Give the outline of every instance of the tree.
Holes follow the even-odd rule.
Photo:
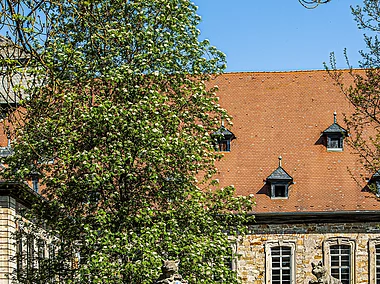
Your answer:
[[[231,244],[242,231],[253,202],[249,197],[235,197],[233,187],[215,189],[215,182],[210,179],[215,171],[214,162],[221,156],[214,152],[210,134],[218,128],[220,119],[228,119],[226,112],[218,103],[215,87],[207,88],[207,82],[211,76],[221,73],[224,68],[224,55],[206,41],[198,41],[199,31],[195,28],[201,19],[196,14],[196,6],[187,0],[96,0],[90,1],[20,0],[16,1],[2,1],[1,21],[14,50],[20,50],[26,60],[4,56],[2,60],[3,72],[8,74],[23,73],[25,79],[12,90],[18,91],[17,108],[9,117],[14,154],[4,161],[9,167],[2,173],[5,178],[21,182],[33,176],[39,176],[44,199],[36,200],[30,214],[34,221],[25,223],[32,235],[50,244],[50,254],[38,256],[38,264],[19,271],[15,277],[22,283],[37,283],[51,279],[67,283],[151,283],[159,277],[162,259],[181,259],[180,272],[191,283],[238,283],[237,275],[226,266],[233,256]]]
[[[324,4],[329,2],[332,0],[299,0],[299,3],[303,6],[308,9],[313,9],[317,7],[321,4]]]
[[[380,30],[380,24],[379,20],[380,12],[379,0],[363,0],[363,6],[351,7],[354,18],[357,23],[359,29],[367,30],[370,34],[364,35],[367,51],[361,51],[362,61],[358,65],[364,70],[354,70],[346,57],[349,68],[350,79],[351,83],[347,82],[341,71],[336,70],[334,54],[331,55],[330,65],[332,67],[329,72],[354,108],[353,113],[345,118],[349,132],[351,135],[348,141],[353,150],[358,154],[365,170],[361,178],[365,178],[374,174],[380,169],[380,128],[380,69],[380,43],[377,35]],[[369,188],[378,193],[379,189],[372,183]]]

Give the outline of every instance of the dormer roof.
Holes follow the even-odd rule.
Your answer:
[[[234,134],[226,128],[225,127],[223,124],[219,129],[212,133],[212,136],[221,137],[221,136],[225,138],[223,139],[227,139],[231,140],[235,138],[236,138]]]
[[[334,114],[334,123],[328,127],[328,128],[323,131],[323,134],[344,134],[342,135],[347,136],[347,130],[340,126],[336,121],[336,117],[337,113],[335,111]]]
[[[293,179],[283,168],[279,166],[279,167],[270,174],[267,178],[268,181],[280,180],[287,181],[292,181]]]
[[[267,178],[267,181],[292,181],[293,179],[282,167],[282,158],[280,155],[279,160],[279,164],[278,168],[271,173]]]

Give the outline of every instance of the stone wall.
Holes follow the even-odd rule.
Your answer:
[[[376,242],[380,242],[380,230],[379,223],[327,223],[323,224],[278,224],[254,225],[250,227],[250,233],[241,240],[238,244],[237,251],[240,256],[237,262],[237,268],[240,276],[244,283],[252,283],[257,284],[266,283],[270,283],[270,278],[266,279],[266,268],[266,246],[271,243],[288,243],[295,244],[295,283],[299,284],[308,283],[310,279],[315,279],[311,272],[311,262],[316,263],[320,261],[326,263],[326,247],[324,250],[324,244],[329,240],[352,240],[354,257],[353,260],[353,280],[355,284],[368,283],[374,283],[370,279],[370,269],[369,260],[371,256],[371,243]]]

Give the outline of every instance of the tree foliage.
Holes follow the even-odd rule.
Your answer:
[[[13,153],[5,162],[9,165],[3,174],[6,178],[22,182],[38,174],[44,199],[36,202],[31,212],[36,226],[24,224],[33,233],[43,228],[43,233],[36,234],[53,248],[24,269],[20,269],[15,277],[22,283],[37,283],[49,280],[66,283],[151,283],[159,277],[162,259],[181,259],[180,272],[190,283],[238,283],[237,275],[226,265],[233,255],[231,244],[244,229],[243,225],[253,204],[250,198],[234,196],[234,188],[215,189],[210,178],[215,171],[214,162],[221,156],[214,152],[210,134],[219,127],[220,119],[228,119],[226,112],[218,103],[215,87],[207,88],[207,80],[224,70],[224,55],[206,41],[198,41],[199,32],[196,27],[200,20],[196,13],[196,6],[187,0],[73,0],[8,0],[2,1],[1,24],[13,46],[4,48],[4,52],[20,50],[25,60],[21,62],[18,57],[2,56],[3,72],[11,76],[16,73],[26,74],[24,79],[17,85],[17,111],[10,116]]]
[[[341,71],[336,70],[335,63],[335,59],[333,53],[330,61],[332,67],[329,71],[353,107],[353,113],[345,117],[350,135],[348,141],[351,147],[359,156],[365,170],[362,174],[362,178],[367,178],[377,172],[380,168],[380,101],[380,44],[378,34],[380,31],[380,4],[378,0],[364,0],[362,6],[351,7],[352,13],[359,29],[362,29],[368,33],[364,35],[364,40],[366,44],[366,50],[360,52],[362,56],[362,60],[358,63],[362,70],[354,70],[349,63],[347,56],[346,57],[349,68],[349,72],[350,78],[346,78]],[[377,191],[375,187],[370,185],[370,188]]]

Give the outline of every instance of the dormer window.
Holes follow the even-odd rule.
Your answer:
[[[373,175],[369,181],[370,189],[371,187],[374,191],[377,197],[380,197],[380,170],[373,174]],[[372,184],[372,187],[371,186]]]
[[[30,174],[31,182],[31,186],[33,190],[34,191],[38,193],[39,191],[39,177],[40,177],[38,173],[37,172],[33,172]]]
[[[222,125],[218,130],[211,134],[211,136],[214,140],[215,150],[221,152],[230,152],[231,150],[231,141],[236,138],[234,134]]]
[[[279,160],[279,165],[277,169],[271,173],[271,175],[267,177],[266,181],[268,185],[269,183],[270,189],[270,197],[273,199],[287,199],[289,195],[289,186],[293,183],[293,179],[282,167],[282,158],[280,155]]]
[[[327,129],[322,132],[322,134],[325,138],[326,143],[327,151],[343,151],[344,138],[348,136],[347,130],[346,130],[340,126],[337,122],[336,116],[337,114],[338,113],[334,112],[334,123],[327,128]]]

